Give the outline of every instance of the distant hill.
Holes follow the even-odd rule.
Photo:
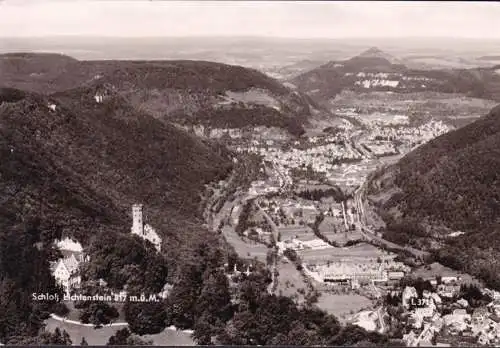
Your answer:
[[[268,69],[270,76],[275,77],[281,80],[289,80],[301,74],[311,70],[324,64],[325,61],[316,60],[312,60],[306,59],[308,60],[301,60],[292,64],[287,65],[277,68],[272,69]]]
[[[500,242],[500,173],[500,106],[495,108],[486,116],[464,127],[441,136],[414,150],[393,166],[378,174],[371,182],[371,198],[381,209],[389,228],[386,237],[405,243],[411,243],[430,249],[440,246],[436,255],[443,262],[450,266],[463,269],[485,280],[492,286],[500,288]],[[452,239],[448,234],[458,231],[466,233]]]
[[[413,92],[422,92],[426,91],[448,93],[460,93],[472,97],[500,100],[500,75],[496,73],[494,68],[420,70],[407,67],[398,59],[376,48],[372,48],[357,56],[343,61],[332,61],[293,78],[289,82],[296,86],[298,90],[309,95],[317,102],[325,105],[338,94],[344,90],[349,90],[365,92],[370,91],[389,91],[402,93]]]
[[[384,59],[388,61],[392,64],[396,64],[400,63],[400,60],[376,47],[371,47],[357,56],[357,58],[375,58]]]
[[[499,61],[500,59],[500,55],[489,55],[487,56],[482,56],[477,58],[477,60],[481,60],[494,61]]]
[[[256,70],[218,63],[199,61],[79,61],[65,56],[49,54],[8,54],[0,56],[0,87],[11,87],[41,93],[53,93],[84,86],[106,85],[125,98],[135,107],[151,114],[159,119],[171,121],[185,125],[198,124],[214,127],[274,126],[285,128],[296,134],[300,132],[301,127],[311,114],[311,103],[299,93],[285,87],[279,82]]]

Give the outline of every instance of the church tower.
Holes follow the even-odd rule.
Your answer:
[[[132,207],[132,214],[133,220],[132,229],[132,233],[141,236],[145,235],[144,234],[143,211],[143,209],[142,211],[143,205],[141,204],[133,204]]]

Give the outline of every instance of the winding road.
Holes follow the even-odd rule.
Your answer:
[[[89,323],[84,323],[80,321],[78,321],[67,319],[63,317],[58,316],[54,314],[50,314],[50,317],[55,320],[65,323],[74,324],[74,325],[90,327],[94,327],[97,325]],[[103,324],[103,326],[126,326],[130,325],[126,322],[116,322],[118,323]]]
[[[377,314],[379,322],[379,328],[380,326],[379,333],[385,333],[385,326],[384,319],[383,306],[382,306],[377,309]]]
[[[53,319],[60,322],[67,323],[80,326],[90,327],[94,327],[97,325],[88,323],[84,323],[80,321],[70,320],[63,317],[61,317],[52,313],[50,316]],[[115,322],[117,323],[104,324],[101,326],[118,327],[126,327],[130,325],[126,322]],[[194,330],[178,330],[175,326],[171,326],[164,329],[167,329],[165,330],[180,331],[185,333],[192,334]]]

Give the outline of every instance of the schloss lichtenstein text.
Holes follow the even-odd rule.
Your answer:
[[[65,294],[61,297],[59,294],[41,293],[32,293],[32,301],[54,301],[58,302],[62,300],[63,302],[72,301],[104,302],[158,302],[160,301],[159,297],[155,294],[147,295],[143,294],[137,295],[127,295],[123,294],[107,295],[89,295],[75,294],[71,295]]]

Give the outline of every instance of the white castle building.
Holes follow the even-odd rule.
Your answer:
[[[131,231],[131,233],[137,235],[146,240],[150,241],[155,247],[159,251],[161,251],[161,246],[162,240],[153,228],[149,224],[144,224],[143,217],[143,204],[133,204],[132,209],[132,213],[133,221]]]

